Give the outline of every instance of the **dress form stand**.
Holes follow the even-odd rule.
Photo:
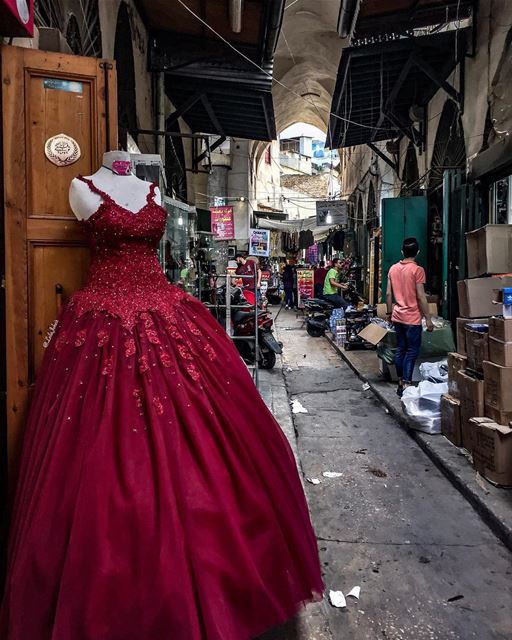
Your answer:
[[[108,151],[103,156],[102,167],[89,178],[98,189],[105,192],[120,206],[136,214],[145,206],[150,187],[148,182],[140,179],[131,173],[127,175],[120,175],[116,173],[116,163],[130,162],[130,153],[122,151]],[[96,212],[103,200],[99,195],[91,191],[88,185],[76,178],[71,181],[69,193],[69,200],[72,211],[79,220],[87,220],[92,214]],[[161,204],[161,193],[156,187],[154,200],[157,204]]]

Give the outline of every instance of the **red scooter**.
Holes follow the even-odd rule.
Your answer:
[[[237,287],[231,290],[231,304],[234,308],[231,316],[233,340],[243,360],[248,364],[254,364],[256,359],[260,368],[270,370],[276,365],[276,355],[282,353],[282,344],[277,341],[273,333],[273,320],[269,312],[258,309],[258,338],[256,351],[255,333],[255,322],[256,316],[254,306],[255,299],[254,293]],[[219,302],[225,300],[225,286],[217,289],[217,298]],[[222,314],[223,318],[225,322],[225,314]],[[221,320],[218,314],[217,319]]]

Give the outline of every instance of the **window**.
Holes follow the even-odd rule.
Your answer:
[[[512,175],[493,183],[490,190],[491,203],[491,214],[492,218],[491,222],[497,224],[512,224]]]
[[[269,144],[265,152],[265,163],[269,165],[271,164],[271,148]]]

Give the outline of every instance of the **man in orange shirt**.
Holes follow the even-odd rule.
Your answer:
[[[399,381],[397,393],[401,396],[405,388],[411,385],[415,363],[421,349],[422,325],[422,316],[426,321],[427,330],[432,332],[433,326],[424,289],[426,278],[424,269],[416,263],[416,258],[419,252],[419,246],[416,238],[408,238],[403,241],[402,249],[403,259],[391,267],[388,274],[388,282],[386,298],[387,310],[387,316],[394,324],[397,340],[397,351],[395,357],[395,364]]]

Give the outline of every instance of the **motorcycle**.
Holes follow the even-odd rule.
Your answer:
[[[313,337],[322,337],[329,328],[331,315],[335,307],[331,302],[320,298],[311,298],[305,302],[305,311],[307,316],[306,325],[307,334]],[[363,299],[358,293],[353,285],[349,283],[349,288],[343,292],[343,296],[347,303],[356,309],[358,304]]]
[[[272,369],[276,364],[277,354],[282,354],[282,343],[278,342],[273,333],[273,320],[269,312],[259,309],[257,314],[258,328],[258,346],[256,355],[255,330],[255,323],[256,317],[254,306],[246,299],[251,297],[253,303],[254,293],[248,291],[244,292],[240,287],[232,288],[231,297],[231,304],[234,308],[231,317],[233,332],[232,338],[243,360],[248,364],[254,364],[256,360],[260,368],[268,370]],[[226,293],[225,286],[217,288],[217,299],[219,304],[224,304]],[[217,315],[217,319],[225,324],[225,310],[221,309],[223,313]]]
[[[308,334],[312,337],[322,337],[329,328],[330,319],[333,309],[335,308],[333,304],[325,300],[318,298],[310,298],[305,303],[305,312],[307,317],[306,322],[306,329]]]

